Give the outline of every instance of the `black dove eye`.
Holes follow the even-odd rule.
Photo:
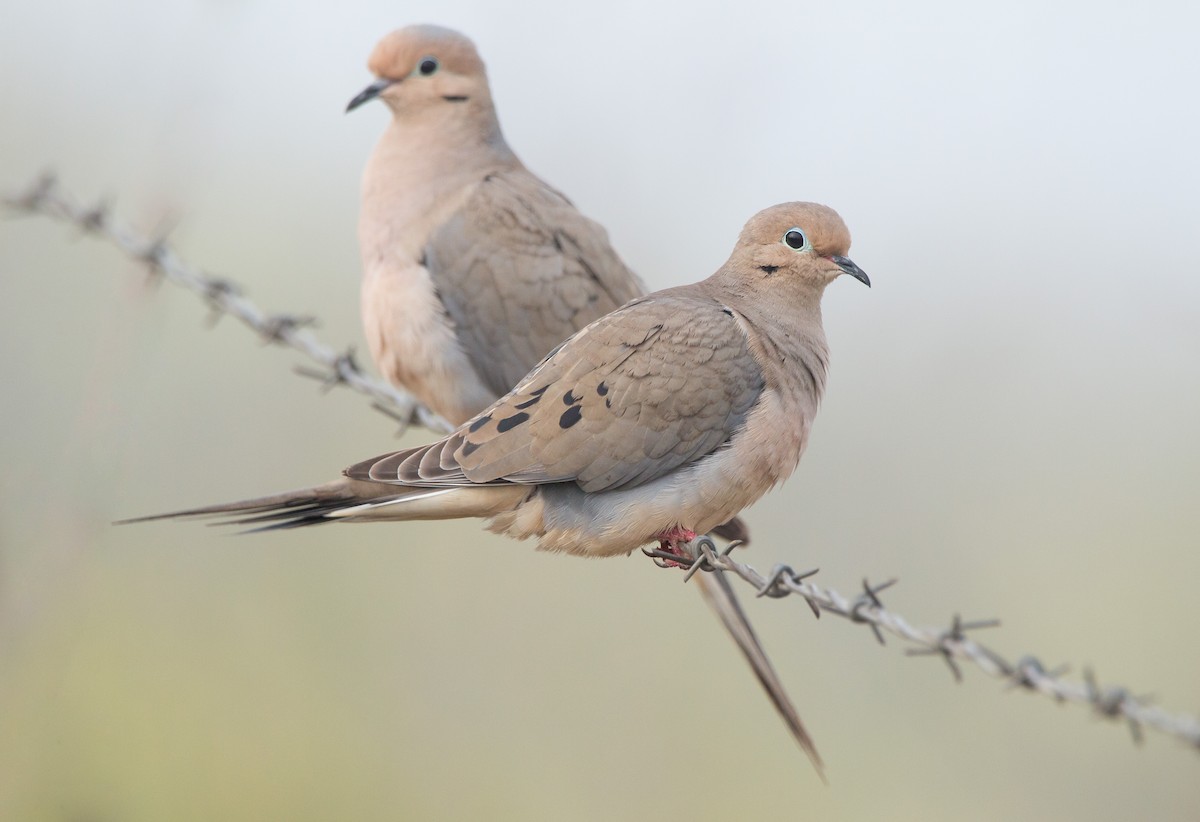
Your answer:
[[[801,250],[808,246],[808,241],[803,231],[798,228],[794,228],[787,230],[782,241],[792,249]]]
[[[430,55],[421,59],[418,65],[418,72],[424,76],[429,76],[436,72],[439,67],[438,60]]]

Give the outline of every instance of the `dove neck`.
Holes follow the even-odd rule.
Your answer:
[[[763,368],[769,382],[779,387],[786,386],[797,390],[819,402],[825,386],[829,359],[829,352],[823,329],[820,302],[822,287],[808,281],[786,282],[770,279],[724,276],[720,272],[710,279],[713,295],[740,314],[753,333],[749,335],[752,350]],[[794,364],[802,364],[802,368],[794,368]]]
[[[823,340],[821,306],[821,299],[825,284],[807,278],[793,277],[780,273],[748,275],[744,272],[723,268],[710,277],[705,284],[710,292],[749,318],[761,329],[781,332],[802,329],[813,332]]]
[[[447,103],[443,106],[470,105],[471,109],[440,108],[423,112],[421,117],[395,116],[377,145],[372,162],[386,162],[390,168],[404,168],[423,177],[419,182],[436,185],[440,180],[455,184],[464,177],[479,177],[483,173],[520,165],[519,161],[506,142],[490,103],[470,101],[462,104]]]
[[[780,387],[787,387],[819,404],[825,388],[829,359],[829,352],[820,319],[819,304],[812,308],[812,315],[805,322],[795,323],[795,314],[790,314],[784,309],[777,314],[770,311],[747,317],[762,332],[757,344],[760,350],[760,359],[768,380]]]
[[[489,128],[461,116],[449,123],[432,117],[395,118],[377,144],[365,168],[362,183],[363,205],[359,222],[360,248],[366,268],[371,270],[374,261],[402,258],[417,260],[432,231],[460,208],[477,183],[490,173],[520,166],[520,162],[508,147],[491,112]]]
[[[489,97],[478,95],[461,102],[441,101],[413,112],[397,111],[380,144],[388,143],[396,152],[412,152],[411,156],[431,165],[437,165],[444,174],[449,162],[455,168],[475,168],[514,164],[516,159],[503,136],[495,110]]]

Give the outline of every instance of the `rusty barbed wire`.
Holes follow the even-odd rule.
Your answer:
[[[801,598],[818,619],[825,612],[868,627],[881,645],[887,634],[909,643],[908,655],[942,658],[957,682],[964,679],[959,663],[968,663],[989,676],[1005,681],[1007,688],[1040,694],[1060,702],[1089,707],[1098,717],[1128,723],[1134,741],[1141,744],[1144,727],[1156,730],[1200,750],[1200,718],[1168,712],[1122,686],[1099,684],[1092,669],[1084,669],[1082,682],[1066,679],[1067,665],[1048,668],[1034,656],[1022,656],[1014,663],[968,636],[969,632],[999,626],[999,620],[965,621],[956,613],[946,628],[919,628],[885,607],[879,595],[898,581],[893,579],[874,585],[863,579],[861,592],[851,598],[808,581],[817,571],[797,572],[788,565],[778,565],[766,576],[729,555],[740,543],[734,542],[719,550],[709,537],[701,537],[692,544],[690,559],[655,549],[644,550],[660,567],[685,569],[685,583],[697,573],[728,574],[751,586],[759,598]],[[316,340],[309,330],[316,318],[266,314],[245,297],[236,283],[209,275],[182,262],[162,238],[150,239],[113,220],[109,201],[88,208],[60,187],[53,175],[44,174],[24,194],[4,196],[2,202],[18,212],[57,219],[104,238],[131,257],[149,264],[151,270],[199,295],[213,308],[215,318],[229,313],[270,343],[287,346],[306,355],[320,367],[297,366],[296,373],[319,381],[326,390],[342,384],[372,399],[371,407],[395,419],[404,428],[414,423],[438,432],[452,431],[450,424],[416,402],[410,395],[362,373],[349,350],[340,354]]]
[[[709,537],[699,537],[692,545],[691,565],[679,563],[680,557],[654,549],[643,550],[662,567],[683,567],[686,571],[685,582],[698,572],[726,573],[754,587],[758,597],[775,598],[797,597],[806,602],[816,617],[826,612],[869,627],[880,644],[885,644],[885,632],[910,644],[905,653],[914,656],[941,657],[958,683],[964,679],[959,663],[969,663],[989,676],[1005,681],[1009,689],[1017,688],[1050,697],[1058,702],[1089,706],[1098,717],[1128,723],[1134,742],[1141,744],[1143,728],[1150,728],[1181,740],[1200,751],[1200,718],[1184,714],[1173,714],[1151,704],[1149,696],[1135,696],[1130,689],[1116,685],[1100,685],[1090,667],[1083,670],[1083,682],[1066,679],[1067,665],[1047,669],[1035,656],[1021,656],[1014,664],[994,650],[967,636],[972,631],[1000,626],[999,620],[964,621],[957,613],[945,629],[917,628],[903,617],[885,608],[878,594],[898,582],[894,579],[874,585],[863,579],[861,593],[851,598],[808,581],[817,571],[796,572],[787,565],[778,565],[766,576],[729,555],[740,543],[734,542],[719,550]]]
[[[319,381],[325,390],[341,385],[370,397],[374,408],[395,420],[403,431],[413,423],[446,434],[454,429],[448,422],[419,403],[409,394],[363,372],[355,362],[352,350],[338,352],[318,340],[311,330],[317,322],[315,317],[267,313],[246,297],[238,285],[226,279],[212,276],[184,262],[168,244],[166,236],[148,237],[113,218],[111,200],[101,200],[89,207],[60,185],[52,173],[44,173],[22,194],[3,196],[4,205],[19,213],[42,216],[72,224],[84,232],[105,239],[130,257],[147,265],[152,273],[200,296],[212,310],[210,325],[222,316],[231,315],[256,333],[265,343],[290,348],[305,356],[317,366],[298,366],[295,373]]]

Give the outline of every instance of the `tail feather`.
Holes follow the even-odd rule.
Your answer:
[[[331,518],[339,511],[383,498],[390,499],[397,496],[397,487],[342,479],[318,486],[261,497],[117,521],[118,525],[182,518],[221,517],[214,525],[258,525],[245,533],[254,533],[320,524],[336,520]]]
[[[445,519],[464,517],[489,517],[516,506],[530,491],[522,486],[443,488],[410,487],[344,478],[324,485],[257,498],[118,521],[117,525],[178,518],[219,517],[220,521],[212,524],[253,526],[248,533],[288,529],[345,520],[350,521]]]
[[[719,618],[743,654],[778,713],[801,748],[809,758],[821,779],[825,780],[824,767],[820,756],[798,713],[738,600],[732,587],[721,571],[696,576],[702,595]]]
[[[729,542],[739,542],[744,547],[750,545],[750,534],[747,524],[739,517],[735,517],[727,522],[712,529],[711,533]]]
[[[262,513],[287,511],[298,513],[303,509],[334,504],[344,504],[356,497],[347,480],[339,480],[324,485],[261,497],[159,514],[120,520],[114,524],[122,525],[168,519],[227,515],[253,515]]]
[[[350,507],[359,507],[360,501],[352,497],[323,501],[316,500],[306,503],[298,502],[294,505],[263,510],[258,508],[252,515],[221,521],[215,525],[258,525],[245,533],[258,533],[335,522],[340,512]]]

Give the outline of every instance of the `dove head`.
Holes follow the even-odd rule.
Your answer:
[[[762,280],[764,289],[778,286],[796,287],[816,286],[819,291],[842,274],[848,274],[868,286],[870,282],[866,274],[846,256],[850,245],[849,231],[839,215],[829,207],[812,203],[792,202],[773,206],[758,213],[745,224],[730,260],[739,277],[753,282]]]
[[[472,41],[456,31],[433,25],[414,25],[397,30],[387,35],[374,47],[367,65],[377,79],[349,102],[348,112],[377,97],[385,102],[398,118],[419,116],[423,112],[457,110],[480,112],[494,118],[485,67]]]

